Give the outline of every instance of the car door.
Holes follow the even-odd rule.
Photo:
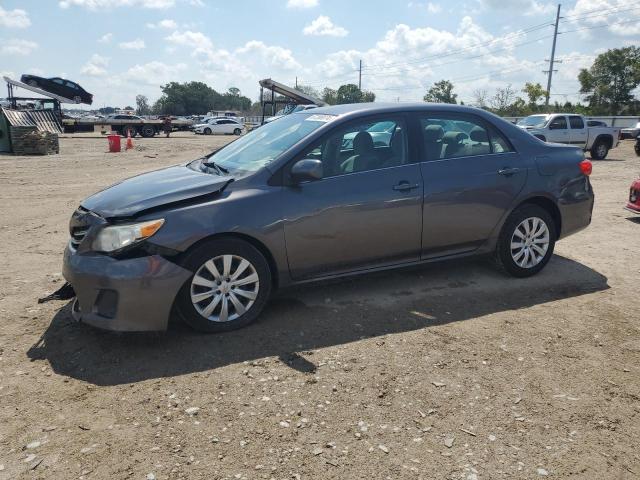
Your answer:
[[[424,181],[424,192],[422,254],[423,259],[469,252],[478,248],[489,238],[524,186],[527,172],[518,153],[496,127],[476,116],[443,113],[439,114],[418,114],[419,130],[422,136],[421,170]]]
[[[64,80],[60,78],[52,78],[48,83],[48,88],[46,90],[61,96],[65,96],[66,98],[67,91],[64,85]]]
[[[221,120],[210,120],[209,123],[209,127],[211,130],[213,134],[220,134],[224,133],[224,126],[220,124]]]
[[[571,115],[567,118],[569,119],[570,133],[570,143],[574,145],[582,146],[586,146],[588,138],[588,130],[582,117],[575,115]]]
[[[549,124],[548,130],[546,134],[546,142],[569,144],[571,140],[566,117],[563,115],[558,115],[553,118]]]
[[[419,164],[414,162],[416,158],[415,150],[409,148],[409,138],[404,116],[386,116],[357,121],[346,126],[338,126],[295,159],[314,158],[322,161],[324,174],[322,179],[284,187],[282,197],[285,239],[290,272],[293,279],[300,280],[419,260],[422,223],[422,181]],[[397,127],[387,143],[375,142],[367,130],[382,121],[393,121]]]

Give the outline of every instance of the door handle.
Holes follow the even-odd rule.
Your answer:
[[[420,184],[410,184],[407,182],[402,181],[398,184],[393,186],[393,190],[398,191],[407,191],[419,188]]]
[[[502,169],[498,170],[498,174],[505,176],[511,176],[517,173],[520,169],[515,167],[511,168],[512,167],[503,167]]]

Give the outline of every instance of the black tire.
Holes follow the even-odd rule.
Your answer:
[[[236,128],[233,133],[237,136],[241,135],[242,132],[240,128]]]
[[[608,154],[609,148],[609,144],[607,140],[603,139],[597,139],[593,145],[590,151],[591,158],[594,160],[601,160],[605,159]]]
[[[634,146],[634,149],[637,156],[640,156],[640,137],[639,137]]]
[[[525,204],[512,212],[504,223],[496,246],[495,257],[496,263],[507,273],[513,276],[522,278],[531,276],[536,274],[544,268],[553,254],[557,234],[554,221],[549,212],[540,206],[529,204]],[[541,260],[536,265],[529,267],[524,267],[517,264],[512,255],[511,243],[515,233],[516,228],[524,221],[530,218],[537,218],[543,221],[547,227],[549,240],[546,252]]]
[[[73,99],[76,104],[78,104],[82,103],[82,98],[79,96],[75,96]]]
[[[39,88],[39,85],[37,81],[35,80],[29,80],[28,85],[30,85],[30,86]]]
[[[155,128],[150,125],[146,125],[142,127],[141,132],[142,137],[146,138],[150,138],[154,136],[155,134]]]
[[[272,277],[268,262],[259,250],[249,243],[240,239],[215,239],[199,245],[187,254],[182,265],[195,273],[185,283],[177,295],[175,305],[179,314],[186,323],[196,330],[207,333],[225,332],[241,328],[255,321],[262,311],[270,296],[272,288]],[[252,265],[258,275],[259,287],[256,298],[251,306],[242,314],[238,318],[224,322],[219,322],[210,320],[198,312],[191,299],[192,281],[195,275],[205,263],[222,255],[231,255],[245,259]],[[213,288],[223,288],[214,286]]]
[[[209,128],[205,128],[203,131],[204,134],[206,135],[210,135],[212,134],[212,130]]]

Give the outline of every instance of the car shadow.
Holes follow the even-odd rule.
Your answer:
[[[41,337],[28,351],[29,359],[48,360],[55,373],[99,385],[115,385],[212,370],[224,366],[271,356],[276,356],[293,368],[302,372],[314,372],[316,367],[307,351],[384,335],[426,329],[437,325],[473,319],[501,311],[510,311],[608,289],[607,277],[580,263],[556,255],[542,272],[535,277],[516,280],[497,271],[481,259],[432,264],[297,287],[280,292],[274,297],[257,322],[241,330],[215,335],[199,334],[178,323],[164,333],[115,334],[76,323],[70,317],[70,302],[58,311]]]

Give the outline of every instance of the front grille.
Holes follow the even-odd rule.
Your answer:
[[[77,227],[72,229],[70,242],[73,248],[76,250],[86,235],[88,231],[88,228],[82,229]]]
[[[70,237],[70,245],[74,250],[78,248],[93,226],[100,223],[102,219],[88,210],[82,207],[79,207],[73,214],[71,218],[69,227]]]

